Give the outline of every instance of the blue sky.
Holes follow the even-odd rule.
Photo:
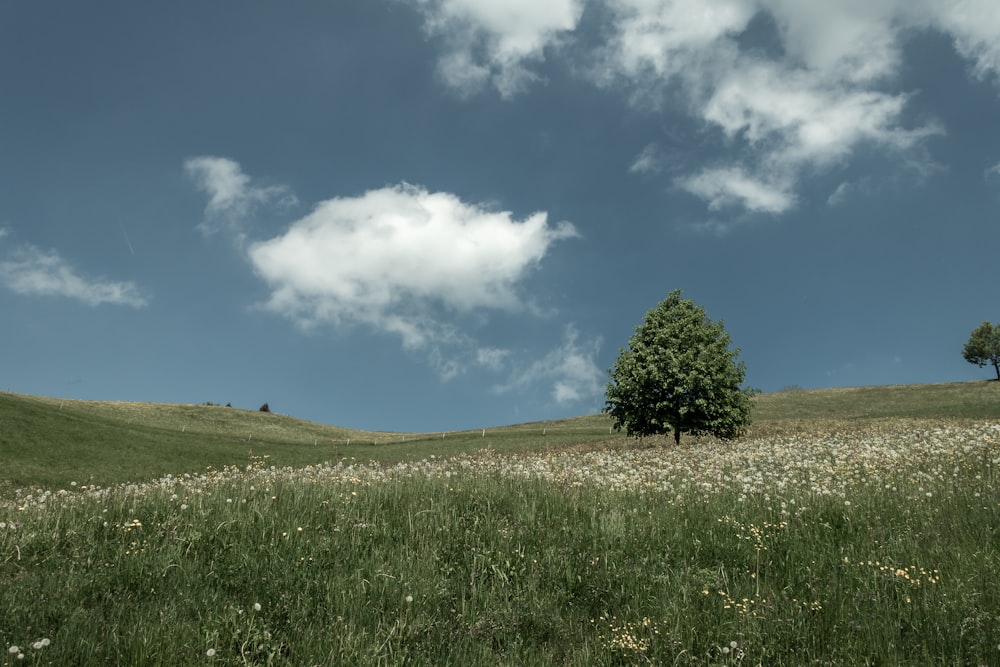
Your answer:
[[[36,2],[0,3],[0,389],[70,398],[231,404],[357,428],[414,431],[458,430],[599,412],[609,367],[644,314],[676,287],[724,322],[748,367],[747,384],[765,390],[988,379],[991,372],[965,363],[960,348],[979,322],[999,319],[995,249],[1000,213],[1000,15],[993,0],[874,0],[815,3],[781,0],[347,0],[340,2]]]

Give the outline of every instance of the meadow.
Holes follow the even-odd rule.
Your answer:
[[[996,665],[1000,657],[1000,384],[966,384],[785,392],[757,397],[757,422],[748,437],[728,444],[705,439],[635,441],[609,434],[602,416],[460,434],[365,434],[346,431],[338,452],[309,443],[333,429],[238,411],[222,412],[236,436],[217,423],[221,408],[207,406],[61,405],[54,399],[0,396],[0,416],[24,413],[25,402],[40,412],[0,433],[1,452],[13,465],[0,505],[0,664],[109,665],[642,665]],[[32,475],[29,453],[6,447],[14,432],[57,453],[60,434],[72,433],[98,450],[101,438],[86,436],[90,423],[113,444],[89,465],[66,462],[77,479],[46,487],[51,470]],[[158,458],[147,450],[146,466],[158,470],[190,443],[176,434],[199,434],[203,458],[240,461],[205,464],[196,446],[175,472],[119,480],[113,454],[131,456],[117,432],[170,434]],[[242,433],[277,429],[252,454]]]

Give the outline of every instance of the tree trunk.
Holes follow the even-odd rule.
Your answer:
[[[675,429],[674,432],[675,445],[679,445],[680,444],[681,432],[679,429]],[[1000,371],[998,371],[998,377],[1000,377]]]
[[[993,364],[995,368],[997,376],[997,380],[1000,381],[1000,362],[994,360]]]

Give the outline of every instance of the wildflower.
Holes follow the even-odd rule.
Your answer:
[[[413,601],[413,597],[412,595],[408,595],[405,597],[405,601],[408,603],[412,603]]]
[[[254,603],[253,607],[254,611],[258,611],[257,612],[261,611],[262,607],[260,603]]]
[[[206,656],[210,658],[215,656],[217,651],[213,648],[209,648],[206,652]]]
[[[13,655],[19,653],[20,649],[17,645],[11,645],[8,650],[9,654]]]

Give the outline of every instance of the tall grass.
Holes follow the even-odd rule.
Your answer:
[[[385,465],[361,463],[282,468],[259,456],[242,466],[109,488],[71,487],[62,493],[22,490],[0,510],[0,649],[7,664],[572,665],[674,664],[683,665],[987,665],[1000,663],[1000,451],[1000,428],[991,422],[883,420],[817,431],[771,435],[725,445],[704,440],[675,449],[622,444],[520,455],[480,454]]]

